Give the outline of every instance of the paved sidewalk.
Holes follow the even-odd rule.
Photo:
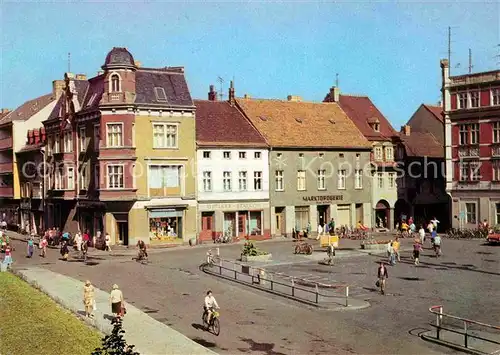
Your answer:
[[[125,336],[127,343],[135,345],[138,352],[142,355],[207,355],[216,353],[200,345],[164,324],[157,321],[130,304],[126,302],[127,313],[123,321],[123,328],[126,332]],[[83,283],[75,279],[41,268],[34,267],[30,268],[20,269],[15,272],[28,282],[47,294],[61,305],[75,313],[82,315],[83,311]],[[108,293],[96,288],[94,293],[97,306],[93,319],[88,319],[84,316],[85,321],[98,329],[105,334],[109,334],[111,330],[109,297]],[[125,302],[128,296],[125,294]]]

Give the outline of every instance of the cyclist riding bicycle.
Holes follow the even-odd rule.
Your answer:
[[[138,259],[141,260],[148,257],[148,255],[146,249],[146,245],[144,241],[140,240],[139,240],[137,244],[137,246],[139,249],[138,255]]]
[[[205,298],[204,303],[204,311],[207,316],[207,324],[210,325],[212,315],[215,309],[220,309],[213,295],[211,290],[209,290]]]

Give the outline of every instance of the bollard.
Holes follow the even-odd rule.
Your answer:
[[[318,284],[317,282],[315,286],[316,292],[316,303],[320,302],[319,301],[319,291]]]
[[[219,256],[220,256],[220,250],[218,246],[216,249],[216,255]]]
[[[292,294],[293,297],[294,295],[294,279],[292,276],[291,280]]]
[[[346,298],[345,302],[345,306],[348,307],[349,303],[348,305],[349,290],[349,286],[346,286],[345,291],[345,298]]]
[[[468,343],[467,326],[467,321],[464,321],[464,344],[465,348],[468,348]]]
[[[442,318],[443,311],[443,307],[441,305],[439,308],[439,314],[437,314],[436,319],[436,326],[437,324],[436,333],[436,337],[439,341],[440,337],[440,333]]]

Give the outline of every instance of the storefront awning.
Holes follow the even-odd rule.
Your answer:
[[[146,206],[144,207],[148,210],[170,210],[185,209],[190,205],[186,204],[179,204],[175,205],[167,205],[169,206],[162,205],[158,205]]]

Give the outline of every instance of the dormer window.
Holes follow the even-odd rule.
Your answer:
[[[374,117],[370,118],[367,121],[369,125],[375,132],[379,132],[380,130],[380,120],[378,118]]]
[[[120,78],[118,74],[112,74],[111,77],[111,92],[119,92],[121,91]]]
[[[373,126],[374,131],[376,132],[380,132],[380,124],[378,123],[374,123]]]

